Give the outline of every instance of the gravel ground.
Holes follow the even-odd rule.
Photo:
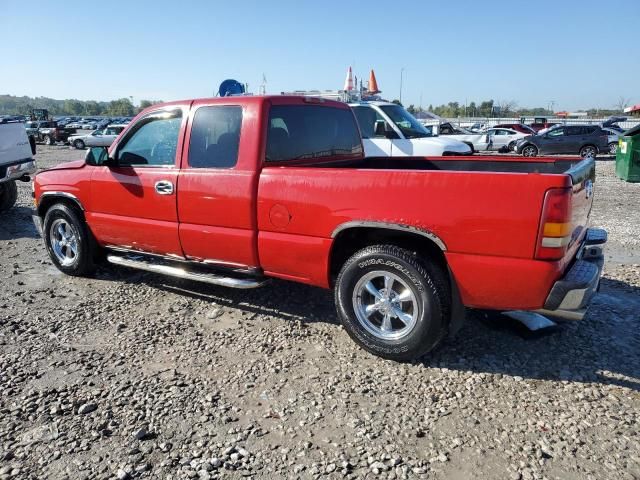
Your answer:
[[[471,313],[460,334],[420,362],[397,364],[374,357],[357,348],[337,322],[330,292],[277,280],[259,291],[235,291],[173,280],[130,270],[105,267],[91,280],[62,276],[51,264],[30,220],[30,186],[20,183],[19,205],[0,220],[0,277],[3,289],[0,315],[0,479],[276,478],[583,479],[640,479],[640,335],[637,325],[640,307],[640,186],[615,179],[612,160],[599,161],[592,223],[610,231],[607,269],[600,291],[585,320],[536,335],[526,333],[505,317]],[[38,159],[42,167],[83,156],[81,152],[59,147],[39,147]]]

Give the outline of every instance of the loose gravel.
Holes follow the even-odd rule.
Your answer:
[[[0,479],[177,479],[256,478],[603,479],[640,479],[640,184],[627,184],[615,178],[611,160],[600,160],[597,167],[596,200],[591,222],[610,230],[607,268],[600,291],[585,320],[530,335],[506,317],[471,312],[459,335],[422,360],[403,365],[374,357],[357,348],[337,322],[330,292],[277,280],[257,291],[236,291],[169,279],[105,265],[92,280],[63,276],[52,266],[30,220],[31,194],[29,184],[20,184],[19,205],[0,218],[0,447]],[[41,168],[83,156],[81,152],[58,146],[40,147],[37,155]]]

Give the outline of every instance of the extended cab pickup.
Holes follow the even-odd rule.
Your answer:
[[[71,275],[89,275],[99,257],[118,265],[237,288],[256,288],[272,277],[334,289],[338,314],[348,333],[364,348],[383,357],[404,360],[422,355],[458,326],[465,306],[484,309],[541,311],[559,317],[579,319],[599,285],[606,231],[586,228],[593,198],[594,160],[507,157],[365,157],[355,117],[348,105],[316,98],[277,96],[245,96],[183,101],[153,106],[139,114],[109,148],[89,149],[86,158],[37,173],[34,184],[36,211],[34,215],[51,259],[60,270]]]

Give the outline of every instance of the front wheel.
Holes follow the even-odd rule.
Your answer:
[[[534,157],[538,155],[538,148],[533,145],[528,145],[524,147],[523,147],[521,152],[524,157]]]
[[[18,194],[16,182],[12,180],[4,183],[0,183],[0,212],[3,212],[13,207],[16,203]]]
[[[51,145],[53,144],[53,140],[52,140],[51,136],[47,135],[45,135],[43,139],[44,144],[47,145]]]
[[[353,340],[368,351],[381,357],[398,361],[407,361],[419,357],[434,348],[444,336],[450,307],[449,284],[441,268],[433,264],[421,261],[410,251],[391,245],[379,245],[366,248],[353,255],[343,266],[336,282],[335,293],[336,306],[341,322]]]
[[[66,205],[59,203],[49,208],[45,216],[43,224],[43,235],[48,253],[55,266],[64,273],[75,276],[85,276],[94,271],[95,265],[93,260],[95,255],[92,239],[85,223],[77,212]]]
[[[586,145],[580,149],[579,154],[582,158],[585,158],[590,157],[595,158],[597,154],[597,151],[595,147],[590,145]]]
[[[84,149],[85,147],[85,143],[81,140],[78,139],[73,142],[73,146],[77,149]]]

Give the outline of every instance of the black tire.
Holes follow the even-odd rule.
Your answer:
[[[524,146],[523,146],[521,150],[521,152],[522,156],[527,157],[535,157],[539,154],[538,148],[534,145],[528,144]]]
[[[52,145],[54,143],[52,139],[49,135],[45,135],[43,139],[43,143],[46,145]]]
[[[449,283],[445,274],[439,266],[427,261],[422,261],[410,251],[391,245],[377,245],[368,247],[357,252],[343,265],[336,282],[335,291],[335,299],[338,315],[344,327],[352,339],[366,350],[378,356],[397,361],[407,361],[420,357],[434,348],[445,337],[451,305],[451,297]],[[409,289],[412,295],[410,309],[415,319],[413,324],[401,338],[382,338],[371,331],[361,319],[356,312],[358,300],[371,291],[365,287],[357,287],[371,275],[376,276],[382,273],[391,273],[397,279],[393,281],[404,290]],[[375,310],[367,319],[375,315],[383,316],[379,310]],[[397,315],[393,321],[398,325],[403,325]],[[385,293],[385,288],[377,293]]]
[[[3,183],[0,183],[0,212],[6,211],[13,207],[16,203],[18,194],[16,182],[14,180]]]
[[[61,271],[66,274],[74,276],[87,276],[95,270],[95,264],[94,260],[97,256],[96,245],[84,221],[79,213],[74,209],[62,203],[58,203],[51,206],[46,213],[43,224],[43,235],[46,247],[50,257],[55,266]],[[54,250],[52,230],[56,228],[56,222],[64,222],[71,227],[71,232],[76,240],[75,244],[77,253],[69,264],[63,264]]]
[[[592,156],[590,157],[596,158],[597,154],[597,149],[595,146],[591,145],[585,145],[580,149],[579,154],[582,158],[586,158],[588,156]]]
[[[73,142],[73,144],[74,148],[79,149],[83,149],[85,148],[85,144],[83,140],[78,139]]]
[[[609,154],[612,155],[616,155],[617,153],[617,149],[618,143],[616,142],[612,142],[608,144],[609,148]]]

